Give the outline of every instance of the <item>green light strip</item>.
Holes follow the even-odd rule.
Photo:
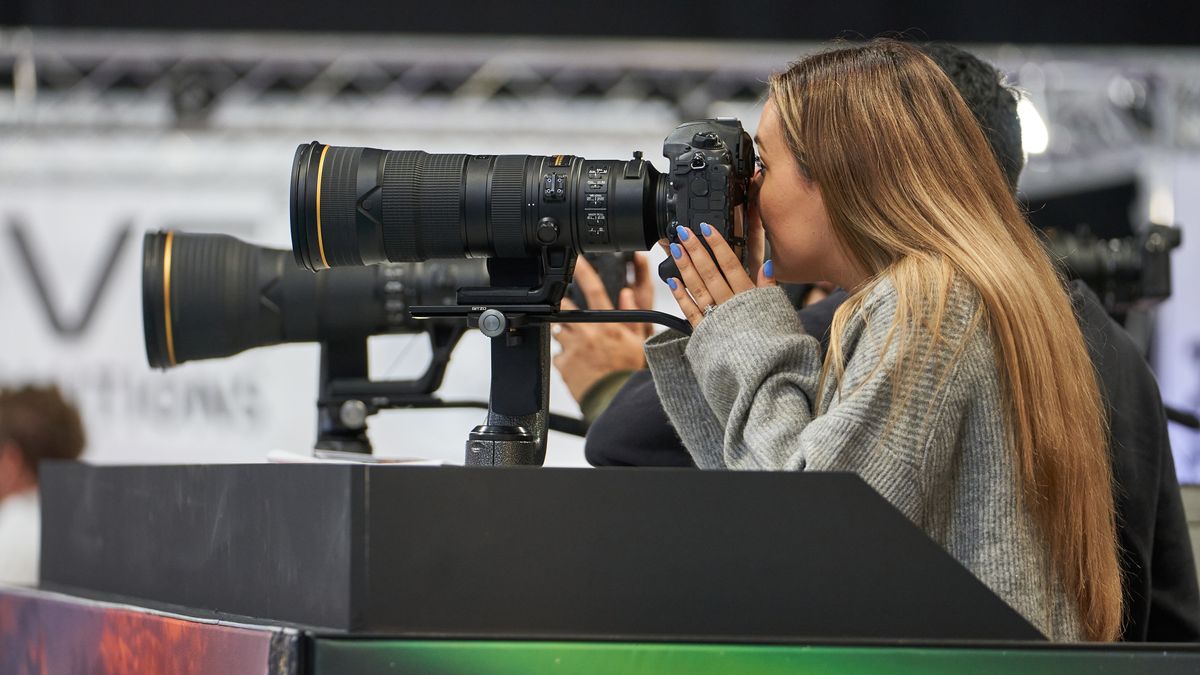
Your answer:
[[[942,675],[998,675],[1002,674],[1041,675],[1176,673],[1200,673],[1200,652],[1057,649],[934,649],[928,648],[589,643],[549,642],[361,641],[317,640],[315,675],[349,672],[358,674],[393,673],[508,675],[570,674],[725,675],[840,675],[864,673]]]

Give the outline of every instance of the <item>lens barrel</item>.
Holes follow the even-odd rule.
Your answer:
[[[192,360],[229,356],[251,348],[289,342],[338,341],[385,333],[417,333],[427,329],[430,323],[411,318],[408,306],[454,304],[458,287],[487,285],[487,274],[483,261],[438,262],[338,269],[315,275],[291,263],[287,251],[254,246],[226,235],[167,232],[148,232],[144,238],[143,265],[143,319],[147,359],[152,367],[164,369]]]
[[[660,222],[665,219],[665,192],[656,170],[644,160],[587,160],[571,156],[433,154],[420,151],[390,151],[371,148],[330,146],[315,142],[298,147],[292,170],[291,209],[293,247],[297,262],[310,270],[378,263],[478,257],[526,258],[544,246],[557,246],[583,252],[646,250],[660,238]]]
[[[262,291],[285,272],[286,252],[257,248],[225,235],[195,235],[167,231],[147,233],[144,239],[143,266],[143,312],[147,357],[152,367],[167,368],[189,360],[231,355],[252,347],[281,342],[284,330],[281,314],[263,301]]]

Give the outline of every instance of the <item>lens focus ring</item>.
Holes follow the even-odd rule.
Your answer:
[[[494,166],[489,193],[489,217],[495,253],[499,257],[524,257],[526,253],[525,238],[523,228],[523,210],[526,155],[497,156]]]
[[[384,166],[383,193],[383,230],[384,248],[389,260],[399,262],[421,261],[433,258],[460,258],[466,255],[461,225],[465,165],[468,155],[456,154],[430,154],[418,151],[395,151],[387,153]]]

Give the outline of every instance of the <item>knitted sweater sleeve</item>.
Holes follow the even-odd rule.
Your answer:
[[[858,474],[914,521],[920,521],[923,455],[942,412],[946,380],[933,374],[944,361],[936,358],[921,365],[932,370],[914,378],[920,386],[907,388],[903,410],[894,410],[893,386],[898,370],[896,342],[887,340],[896,308],[895,292],[888,284],[872,292],[843,332],[842,344],[849,357],[840,385],[818,392],[823,359],[816,339],[804,333],[783,292],[774,287],[737,294],[702,321],[691,338],[659,335],[647,345],[647,355],[663,404],[686,447],[701,468],[850,471]]]

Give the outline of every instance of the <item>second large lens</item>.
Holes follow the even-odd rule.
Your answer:
[[[315,275],[289,263],[286,251],[255,246],[226,235],[167,232],[146,233],[144,240],[143,267],[143,313],[147,359],[153,368],[167,368],[192,360],[230,356],[248,349],[286,342],[335,342],[386,333],[420,333],[439,320],[414,320],[407,309],[413,305],[448,305],[456,303],[457,288],[487,285],[488,277],[483,261],[443,261],[333,270]]]

